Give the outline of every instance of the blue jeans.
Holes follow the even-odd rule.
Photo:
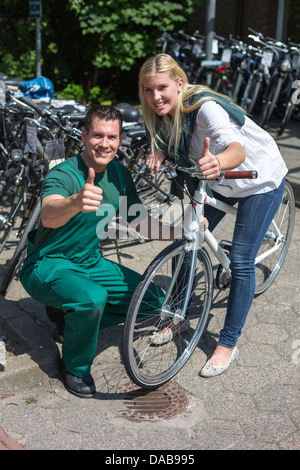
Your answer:
[[[232,205],[238,202],[237,216],[235,226],[232,243],[231,254],[231,267],[232,277],[224,326],[220,333],[220,337],[219,344],[228,348],[233,348],[236,344],[241,332],[254,298],[255,292],[255,258],[270,224],[280,204],[283,194],[285,181],[283,180],[280,186],[275,190],[265,193],[242,198],[226,198],[216,193],[217,198]],[[210,224],[209,228],[212,231],[225,214],[218,210],[207,205],[205,208],[205,214]]]

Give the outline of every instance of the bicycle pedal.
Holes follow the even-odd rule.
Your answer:
[[[227,272],[226,271],[224,267],[220,264],[217,271],[216,278],[216,286],[220,291],[224,290],[229,287],[231,282],[231,278]]]

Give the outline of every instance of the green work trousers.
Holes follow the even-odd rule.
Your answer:
[[[101,329],[124,322],[126,313],[134,290],[140,279],[140,275],[132,270],[107,260],[102,257],[91,264],[82,266],[75,264],[63,256],[49,255],[35,263],[34,269],[27,268],[22,277],[23,286],[32,297],[46,305],[63,309],[65,314],[65,326],[64,341],[62,349],[64,364],[68,370],[77,376],[82,377],[89,375],[96,350],[99,330],[101,322]],[[153,296],[150,301],[153,303]]]

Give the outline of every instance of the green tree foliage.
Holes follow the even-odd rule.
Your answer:
[[[155,41],[163,32],[184,28],[184,24],[193,12],[193,7],[203,2],[196,0],[176,1],[160,0],[42,0],[41,34],[42,38],[42,74],[53,81],[56,91],[64,89],[71,84],[75,91],[78,84],[84,91],[84,95],[99,100],[98,93],[103,93],[119,99],[125,85],[134,80],[136,89],[136,71],[146,57],[158,51],[155,47]],[[0,19],[0,72],[6,73],[11,78],[16,76],[26,79],[35,77],[35,20],[29,19],[29,0],[1,0]]]
[[[35,65],[35,24],[29,18],[28,9],[28,3],[20,0],[1,0],[0,17],[0,72],[4,73],[10,77],[19,77],[25,79],[29,76],[34,75]]]
[[[143,58],[154,51],[155,39],[165,31],[170,31],[180,24],[184,23],[192,12],[195,1],[187,0],[185,4],[171,1],[128,0],[93,0],[87,1],[69,0],[78,15],[83,35],[95,38],[97,45],[93,62],[97,68],[108,67],[118,67],[122,70],[130,70],[135,63],[137,59]]]

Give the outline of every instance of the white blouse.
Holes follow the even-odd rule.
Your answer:
[[[241,128],[220,105],[213,101],[208,101],[201,106],[198,113],[196,123],[191,141],[189,156],[190,160],[197,161],[200,159],[203,152],[205,136],[210,138],[210,149],[211,153],[218,154],[225,150],[229,143],[234,142],[238,142],[243,146],[246,156],[245,161],[235,170],[256,170],[259,178],[255,179],[226,180],[220,185],[213,181],[209,182],[210,188],[227,197],[245,197],[254,194],[264,193],[277,188],[281,183],[288,170],[278,148],[277,144],[271,136],[246,116],[245,123]],[[168,124],[165,119],[165,126],[169,128]]]

